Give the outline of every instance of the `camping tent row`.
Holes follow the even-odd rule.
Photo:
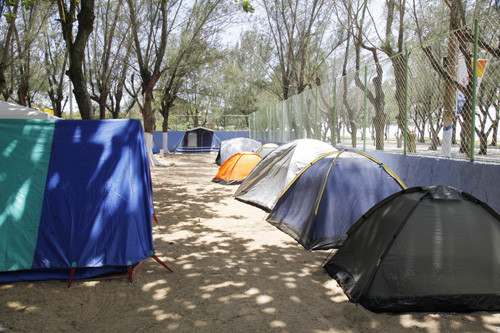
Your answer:
[[[357,220],[365,212],[379,201],[405,187],[401,181],[391,170],[375,159],[360,152],[343,150],[339,151],[327,144],[314,140],[300,140],[277,148],[255,167],[235,193],[236,199],[262,207],[270,212],[266,220],[291,236],[308,250],[320,250],[338,247],[346,237],[346,232]]]
[[[290,235],[305,248],[309,250],[340,248],[325,267],[330,275],[337,280],[350,299],[373,311],[455,311],[500,310],[500,216],[486,205],[473,197],[450,187],[420,187],[407,190],[397,176],[386,166],[368,155],[354,151],[329,151],[314,159],[310,155],[302,158],[294,145],[315,146],[319,153],[323,147],[315,142],[294,142],[278,148],[254,168],[235,193],[236,199],[258,206],[270,212],[266,220]]]
[[[246,153],[252,153],[258,150],[262,146],[261,142],[253,139],[241,137],[231,139],[222,141],[220,148],[215,161],[218,165],[222,165],[232,157],[236,154],[245,152]]]
[[[126,271],[144,259],[154,256],[151,219],[154,212],[150,174],[141,122],[134,120],[42,120],[0,119],[0,215],[0,282],[32,280],[85,278]]]
[[[309,164],[324,154],[337,150],[327,143],[318,140],[308,139],[299,139],[281,146],[269,153],[266,158],[253,169],[245,180],[239,187],[234,195],[236,199],[259,207],[267,211],[271,210],[274,206],[278,198],[297,175],[302,170]]]
[[[258,141],[247,138],[233,138],[235,139],[226,140],[222,142],[219,152],[216,158],[216,163],[221,165],[216,175],[212,181],[226,185],[239,184],[245,179],[255,166],[259,164],[261,160],[278,147],[278,145],[273,143],[262,144]]]

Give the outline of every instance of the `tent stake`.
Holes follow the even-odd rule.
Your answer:
[[[153,215],[153,218],[157,224],[159,227],[159,225],[156,215]]]

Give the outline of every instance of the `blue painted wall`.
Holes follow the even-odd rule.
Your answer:
[[[408,187],[432,185],[448,185],[469,193],[488,204],[495,210],[500,213],[500,164],[480,162],[473,162],[462,160],[425,156],[407,155],[377,151],[366,151],[365,153],[369,154],[383,163],[393,170],[404,183]],[[215,134],[220,141],[238,137],[249,137],[249,131],[216,131]],[[168,136],[169,150],[173,151],[184,135],[185,131],[169,131]],[[162,132],[157,131],[152,134],[156,148],[161,149],[162,145]],[[271,142],[273,141],[263,141],[263,143]]]
[[[498,212],[500,212],[500,164],[479,162],[473,162],[462,160],[422,156],[397,154],[378,151],[366,151],[366,153],[377,159],[394,171],[407,187],[431,185],[448,185],[464,191],[471,194],[481,200],[485,202]]]

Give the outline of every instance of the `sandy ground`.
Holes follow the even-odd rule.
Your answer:
[[[389,332],[412,331],[441,332],[500,332],[500,314],[483,312],[463,314],[435,313],[375,314],[348,301],[341,288],[329,277],[321,266],[328,252],[307,252],[290,237],[265,222],[265,213],[259,209],[236,201],[231,196],[237,188],[210,182],[217,170],[212,153],[196,155],[175,155],[159,159],[169,167],[153,169],[154,200],[160,227],[155,226],[153,232],[156,252],[175,272],[171,273],[150,258],[143,262],[141,274],[135,277],[134,284],[130,286],[126,278],[100,281],[75,281],[72,288],[68,291],[65,281],[24,282],[0,285],[0,331],[15,332],[57,332],[72,331],[95,332],[362,332],[371,331]]]

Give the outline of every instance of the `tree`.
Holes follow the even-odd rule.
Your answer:
[[[5,100],[7,100],[12,92],[6,87],[7,82],[5,77],[7,68],[11,65],[14,59],[13,55],[13,48],[14,36],[16,27],[15,23],[17,15],[19,8],[19,0],[12,2],[9,6],[5,6],[2,2],[2,14],[5,9],[6,13],[5,16],[0,17],[0,22],[5,20],[8,25],[7,31],[4,38],[1,43],[2,47],[0,49],[0,92]]]
[[[398,127],[401,132],[404,132],[405,105],[405,91],[406,87],[405,76],[405,55],[403,45],[405,38],[405,22],[406,0],[386,0],[386,18],[385,33],[383,36],[377,31],[374,18],[369,11],[370,17],[374,24],[375,30],[381,45],[380,50],[388,56],[391,62],[395,79],[395,98],[397,102],[398,110],[398,114],[396,117]],[[393,26],[397,22],[398,26],[395,32]],[[398,38],[394,43],[394,31]]]
[[[132,50],[132,46],[133,40],[129,39],[125,48],[124,56],[121,60],[122,67],[112,71],[111,87],[111,91],[109,93],[109,102],[107,108],[111,114],[113,119],[119,118],[122,111],[122,102],[124,95],[124,90],[126,90],[126,81],[130,68],[129,61]],[[134,106],[136,102],[136,98],[131,98],[127,103],[123,112],[123,115],[127,115]]]
[[[93,25],[95,17],[94,9],[95,5],[95,0],[56,0],[59,13],[59,21],[61,25],[62,33],[69,55],[69,67],[67,73],[73,85],[73,91],[82,119],[91,119],[93,113],[91,99],[87,89],[87,81],[83,67],[85,59],[85,50],[88,39],[93,30]],[[77,21],[76,36],[74,34],[74,25]]]
[[[325,62],[327,57],[343,42],[342,34],[336,35],[337,39],[330,42],[325,52],[319,52],[325,39],[331,13],[332,3],[324,0],[315,0],[306,2],[297,0],[264,0],[263,4],[266,11],[267,32],[274,44],[275,60],[275,65],[271,67],[273,72],[272,76],[278,83],[281,91],[277,92],[280,99],[287,100],[293,93],[300,94],[308,85],[312,87],[317,77],[320,66]]]
[[[269,60],[271,51],[267,46],[264,37],[253,30],[243,32],[240,36],[239,43],[235,45],[223,59],[223,63],[221,69],[224,73],[225,91],[224,112],[227,114],[240,115],[248,115],[259,110],[258,100],[267,94],[269,82],[266,80],[267,72],[267,61]]]
[[[108,100],[112,87],[112,81],[115,77],[122,67],[128,68],[128,64],[123,61],[126,46],[129,40],[130,26],[124,21],[122,6],[117,2],[108,0],[98,1],[97,12],[97,19],[95,23],[94,31],[89,40],[90,47],[88,47],[87,65],[90,87],[90,95],[91,99],[98,103],[99,111],[99,119],[105,119],[108,106]]]
[[[58,117],[62,117],[64,105],[63,106],[64,94],[64,80],[68,59],[68,53],[66,49],[63,55],[54,50],[54,45],[57,49],[62,42],[62,41],[54,43],[55,35],[54,31],[44,32],[45,44],[43,48],[44,52],[45,63],[44,67],[48,84],[47,89],[47,93],[51,102],[52,108],[54,111],[54,115]]]
[[[136,58],[140,78],[141,96],[141,101],[136,95],[136,101],[140,108],[144,121],[144,125],[146,144],[147,150],[151,161],[155,163],[152,157],[152,135],[155,121],[152,108],[153,92],[156,84],[162,74],[167,69],[163,65],[163,60],[167,44],[168,37],[174,27],[175,21],[181,10],[182,0],[172,1],[167,2],[163,1],[145,1],[127,0],[132,36],[134,43],[134,54]],[[168,13],[174,19],[168,22]]]
[[[164,73],[161,78],[158,91],[161,99],[160,113],[163,117],[163,147],[167,146],[168,119],[171,108],[176,100],[181,89],[183,89],[187,76],[194,73],[220,58],[220,54],[212,48],[216,36],[231,20],[231,10],[229,6],[222,1],[206,1],[204,2],[195,2],[191,8],[184,6],[182,14],[183,24],[178,34],[170,39],[169,50],[165,55],[167,66],[170,69]]]
[[[446,89],[443,103],[444,109],[444,122],[443,151],[446,155],[450,155],[451,151],[451,127],[455,110],[456,91],[459,90],[465,95],[465,102],[461,108],[460,122],[461,124],[460,141],[460,152],[465,153],[467,157],[471,157],[473,147],[472,144],[472,116],[473,112],[472,107],[473,79],[468,80],[467,84],[463,85],[458,81],[456,73],[457,59],[458,53],[464,59],[468,78],[473,78],[473,71],[471,45],[473,44],[474,36],[470,29],[466,28],[466,20],[465,7],[461,0],[452,0],[446,3],[450,9],[448,48],[446,60],[442,65],[437,59],[430,44],[423,49],[430,62],[432,67],[444,80],[446,85]],[[500,52],[498,49],[493,47],[480,37],[478,47],[494,57],[500,57]],[[419,27],[417,15],[415,15],[417,27]],[[420,27],[419,30],[419,36],[421,36]]]
[[[361,7],[360,17],[357,12],[353,18],[357,31],[352,31],[351,34],[355,41],[356,61],[356,66],[355,84],[360,90],[365,92],[368,100],[375,110],[375,116],[373,121],[375,136],[375,145],[377,150],[384,150],[384,129],[386,121],[386,115],[384,111],[385,105],[385,95],[382,84],[383,80],[383,70],[378,57],[377,48],[366,45],[364,41],[364,25],[365,15],[367,8],[367,0],[365,0]],[[362,48],[370,52],[374,63],[375,63],[375,75],[372,79],[373,86],[373,90],[370,90],[360,78],[361,71],[360,70],[361,50]]]
[[[499,115],[500,111],[498,97],[500,93],[500,88],[498,76],[493,74],[494,75],[487,75],[479,87],[477,102],[479,111],[477,114],[479,129],[476,125],[476,132],[480,140],[480,144],[479,155],[487,155],[488,138],[490,134],[494,134],[492,141],[496,141],[496,135],[495,130],[497,132]],[[488,70],[493,73],[498,72],[498,64],[492,64]],[[491,110],[495,110],[495,118],[491,114]]]
[[[21,105],[32,106],[35,94],[41,90],[40,87],[44,86],[45,80],[43,71],[35,64],[43,63],[43,53],[39,37],[46,28],[48,17],[53,13],[45,2],[34,2],[28,6],[23,4],[18,13],[19,18],[15,28],[15,49],[14,56],[17,60],[15,66],[17,72],[15,77],[11,77],[11,81],[15,84],[17,91],[16,102]]]

